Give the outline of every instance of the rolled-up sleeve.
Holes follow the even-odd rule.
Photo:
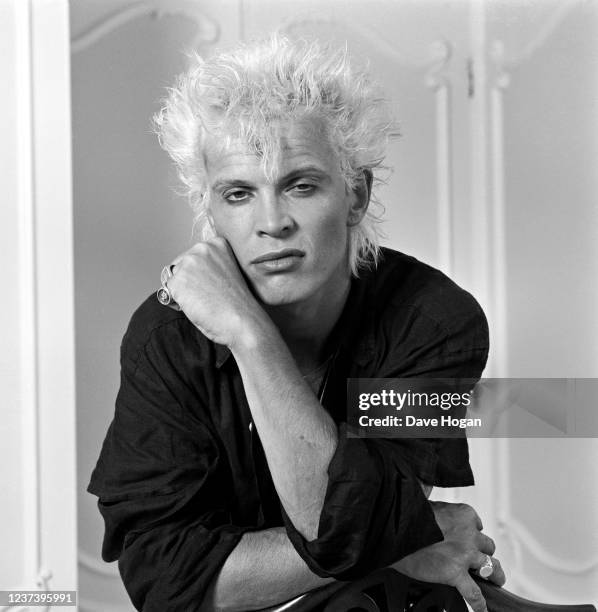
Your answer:
[[[317,539],[306,541],[285,514],[285,525],[291,542],[313,572],[321,576],[332,576],[340,580],[356,579],[378,568],[387,566],[401,558],[423,547],[441,541],[443,537],[418,480],[414,475],[395,441],[348,438],[343,424],[340,428],[338,445],[328,469],[329,482],[320,519]]]
[[[226,498],[227,475],[223,470],[219,447],[209,424],[192,417],[184,405],[184,381],[173,381],[175,369],[168,362],[168,352],[154,339],[135,354],[125,339],[121,352],[121,384],[116,404],[116,410],[87,490],[99,497],[98,505],[106,525],[101,557],[106,561],[118,560],[119,569],[128,594],[137,609],[150,612],[198,609],[211,581],[246,529],[232,524]]]

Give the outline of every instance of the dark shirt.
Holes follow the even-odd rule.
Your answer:
[[[135,607],[148,611],[196,610],[214,576],[245,532],[284,526],[293,545],[315,574],[351,580],[443,539],[419,482],[440,486],[463,486],[473,484],[466,439],[366,439],[346,436],[346,378],[351,377],[414,377],[479,378],[487,360],[488,332],[485,316],[475,300],[442,273],[406,255],[385,248],[379,266],[353,280],[347,303],[326,347],[334,356],[321,402],[339,426],[338,446],[328,469],[329,481],[316,539],[308,542],[299,534],[281,508],[251,415],[237,364],[229,350],[206,339],[182,313],[163,307],[151,295],[134,314],[121,346],[121,384],[114,415],[88,489],[97,496],[106,527],[101,557],[108,562],[118,559],[121,576]]]

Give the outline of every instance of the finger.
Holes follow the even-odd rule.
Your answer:
[[[161,305],[170,307],[176,311],[182,310],[174,298],[172,291],[164,284],[156,291],[156,296],[158,300]]]
[[[499,560],[493,557],[490,558],[492,565],[492,573],[483,577],[480,573],[480,569],[485,566],[488,560],[488,555],[480,553],[476,558],[475,562],[471,564],[472,570],[479,576],[500,586],[501,586],[506,582],[506,578],[500,562]]]
[[[496,547],[495,543],[492,538],[481,532],[479,532],[477,538],[477,545],[480,551],[491,556],[495,553]]]
[[[493,557],[492,559],[493,565],[493,571],[491,575],[486,579],[499,586],[503,586],[506,581],[506,576],[501,564],[499,560]]]
[[[475,582],[470,575],[466,573],[461,576],[454,585],[464,599],[474,612],[488,612],[485,600],[483,596],[480,588]]]
[[[480,531],[484,530],[483,529],[483,524],[481,519],[477,512],[472,508],[473,511],[476,524],[476,528]]]
[[[459,509],[463,512],[465,512],[465,516],[468,520],[472,519],[475,524],[475,526],[479,531],[483,531],[483,524],[478,514],[475,509],[471,506],[467,504],[458,504]]]

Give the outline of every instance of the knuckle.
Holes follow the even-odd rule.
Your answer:
[[[466,559],[470,567],[476,568],[480,566],[484,563],[486,559],[485,555],[480,552],[476,547],[468,547],[465,553]]]
[[[494,540],[488,536],[478,531],[476,535],[474,540],[482,553],[493,555],[496,549],[496,546]]]
[[[475,515],[475,511],[472,506],[469,505],[465,503],[460,503],[459,505],[459,509],[460,511],[465,517],[469,519],[474,517]]]

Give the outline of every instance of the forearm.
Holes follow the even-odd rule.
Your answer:
[[[333,581],[333,578],[322,578],[313,573],[294,549],[287,536],[283,527],[244,534],[239,543],[231,553],[214,581],[206,598],[205,609],[232,612],[244,610],[257,610],[281,603]]]
[[[248,339],[233,349],[240,371],[255,426],[259,434],[278,495],[285,510],[297,530],[308,540],[316,539],[319,520],[328,481],[328,467],[337,445],[337,427],[302,377],[289,350],[274,325],[259,328],[248,335]]]

